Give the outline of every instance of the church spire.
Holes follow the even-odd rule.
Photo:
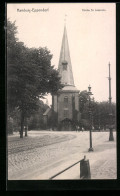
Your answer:
[[[61,50],[60,55],[58,68],[60,76],[61,76],[61,83],[65,85],[70,85],[74,86],[74,80],[72,70],[72,68],[70,56],[69,47],[67,35],[66,25],[65,23],[63,36]]]

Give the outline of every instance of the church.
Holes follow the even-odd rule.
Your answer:
[[[61,78],[61,83],[63,84],[63,88],[61,90],[60,89],[56,95],[52,95],[52,105],[51,109],[48,109],[43,115],[45,124],[47,125],[48,122],[51,115],[54,114],[53,116],[54,116],[57,126],[57,129],[60,130],[73,130],[73,125],[74,123],[79,121],[80,120],[79,103],[79,90],[75,87],[71,61],[69,47],[67,35],[66,25],[65,24],[63,35],[61,48],[59,62],[58,67],[58,71]]]

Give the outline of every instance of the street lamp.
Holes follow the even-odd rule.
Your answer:
[[[89,120],[90,124],[90,148],[88,150],[89,152],[94,151],[92,147],[92,121],[91,123],[92,118],[91,120],[92,115],[91,112],[92,114],[91,107],[91,97],[89,96],[93,95],[91,91],[91,87],[90,84],[88,88],[89,102],[89,114],[90,122]]]
[[[94,119],[93,112],[92,113],[91,116],[92,114],[92,130],[94,130],[94,120],[93,122]],[[94,108],[94,104],[95,98],[93,96],[92,101],[92,105],[93,103],[92,110],[93,111],[93,110]]]

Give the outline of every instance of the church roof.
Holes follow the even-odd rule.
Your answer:
[[[65,85],[73,85],[74,87],[74,80],[72,70],[71,60],[70,57],[69,46],[68,42],[67,33],[66,26],[64,26],[64,31],[63,36],[61,49],[59,61],[58,70],[61,77],[61,83]]]

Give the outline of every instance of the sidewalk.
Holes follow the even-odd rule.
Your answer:
[[[55,165],[55,168],[52,163],[51,168],[52,168],[51,170],[49,165],[49,173],[47,172],[42,175],[42,174],[36,178],[39,179],[48,179],[53,176],[60,172],[66,168],[79,161],[83,159],[86,154],[86,159],[88,159],[89,160],[91,176],[91,179],[117,179],[117,163],[116,146],[116,142],[114,141],[106,141],[100,145],[95,146],[94,151],[92,152],[85,152],[73,154],[70,156],[69,154],[69,159],[68,161],[66,157],[66,161],[64,158],[64,162],[61,161],[61,164],[59,166],[60,161],[58,161],[58,166]],[[53,180],[61,180],[80,179],[80,163],[77,164],[59,175],[52,179]],[[79,156],[79,160],[78,158]]]
[[[90,154],[87,153],[85,154],[87,159],[89,160],[90,165],[91,179],[115,179],[117,178],[116,165],[116,155],[115,148],[114,148],[110,150],[106,150],[103,152],[96,153],[94,152],[90,152]],[[63,173],[55,177],[54,180],[58,179],[62,180],[63,179],[80,179],[80,163],[78,163],[78,164],[69,169]],[[85,158],[84,157],[84,153],[82,157],[81,155],[81,159]],[[71,161],[70,164],[74,163],[76,162]],[[74,159],[75,161],[75,158]]]
[[[116,173],[117,168],[116,165],[117,161],[116,157],[116,134],[114,131],[114,141],[108,141],[109,132],[93,132],[92,135],[94,152],[88,152],[89,144],[89,132],[44,132],[36,132],[30,132],[27,138],[21,140],[18,136],[9,137],[8,140],[8,174],[10,180],[46,180],[68,167],[76,162],[80,161],[86,154],[86,159],[89,159],[91,174],[91,179],[116,179]],[[60,179],[60,180],[71,179],[80,179],[80,164],[78,164],[53,179],[55,180]]]

